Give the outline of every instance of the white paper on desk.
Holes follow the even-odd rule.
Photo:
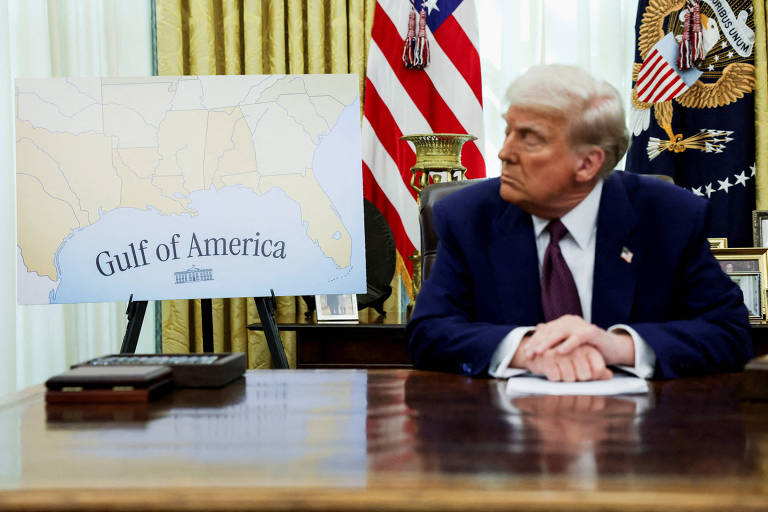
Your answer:
[[[576,382],[556,382],[550,381],[543,377],[528,374],[509,378],[506,387],[506,393],[511,394],[584,395],[614,395],[648,393],[649,389],[648,383],[640,377],[623,374],[615,374],[611,379],[607,380]]]

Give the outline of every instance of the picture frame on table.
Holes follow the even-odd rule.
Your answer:
[[[708,238],[711,250],[728,248],[728,238]]]
[[[752,216],[753,247],[768,247],[768,210],[753,210]]]
[[[341,321],[343,322],[358,321],[358,310],[356,296],[355,294],[339,294],[337,295],[315,295],[315,298],[318,322],[326,322]]]
[[[766,302],[768,295],[768,283],[766,279],[768,275],[768,248],[762,247],[754,248],[735,248],[713,249],[712,253],[718,261],[722,269],[740,288],[744,297],[744,302],[749,314],[750,323],[765,323],[768,306]]]
[[[761,277],[759,273],[733,273],[728,276],[738,284],[742,291],[745,305],[749,313],[750,320],[762,320],[761,306],[762,308],[761,299],[762,294],[760,292]]]

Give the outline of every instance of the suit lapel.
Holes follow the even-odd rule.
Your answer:
[[[640,261],[643,257],[642,250],[636,243],[634,232],[637,220],[622,179],[616,174],[605,180],[600,205],[597,223],[593,293],[592,302],[592,323],[605,328],[613,324],[629,322]]]
[[[543,320],[538,262],[533,228],[531,216],[513,205],[506,204],[495,223],[496,234],[489,247],[493,276],[496,281],[495,288],[499,295],[498,299],[505,321],[517,324],[532,325]]]

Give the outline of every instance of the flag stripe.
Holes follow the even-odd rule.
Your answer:
[[[367,119],[363,119],[362,134],[365,139],[375,143],[376,145],[371,144],[363,147],[363,161],[370,169],[380,188],[387,196],[389,201],[400,213],[401,222],[406,234],[414,246],[418,246],[420,237],[417,203],[413,197],[409,181],[404,180],[395,162],[387,152],[381,150],[381,144]]]
[[[670,77],[665,80],[658,88],[658,92],[651,99],[652,102],[663,102],[673,98],[677,92],[683,87],[685,87],[685,83],[680,79],[678,75],[673,73]]]
[[[664,101],[668,101],[671,99],[675,98],[681,94],[689,88],[687,84],[680,79],[678,86],[668,94],[669,95],[662,100]]]
[[[654,85],[664,73],[671,69],[664,60],[660,58],[649,67],[649,71],[640,84],[639,83],[640,93],[644,95],[652,92]]]
[[[398,251],[403,256],[403,261],[410,270],[412,270],[412,262],[408,259],[416,250],[416,248],[407,235],[401,220],[400,211],[389,200],[388,196],[381,190],[368,165],[363,162],[363,178],[364,196],[376,205],[387,221],[393,233],[393,237]]]
[[[645,95],[650,93],[651,88],[652,84],[657,78],[660,72],[663,72],[664,66],[660,65],[652,69],[652,71],[647,74],[642,81],[638,82],[637,86],[638,88],[638,95]]]
[[[656,75],[653,81],[647,88],[644,92],[643,95],[645,98],[646,96],[650,98],[654,96],[658,90],[661,84],[667,80],[670,76],[674,74],[674,70],[666,64]]]
[[[379,142],[396,164],[403,182],[409,182],[410,167],[416,160],[416,156],[409,144],[399,139],[402,134],[395,120],[386,104],[381,98],[376,89],[368,78],[366,86],[365,116],[377,138]],[[409,187],[413,200],[417,199],[415,191]]]
[[[482,130],[481,116],[482,110],[481,102],[476,98],[469,84],[461,78],[461,73],[454,65],[439,45],[435,44],[431,47],[431,63],[424,71],[428,77],[430,82],[450,110],[461,123],[465,133],[480,134]],[[441,31],[450,18],[437,30]],[[481,81],[477,76],[477,82]]]
[[[661,58],[661,54],[656,50],[654,49],[651,53],[648,58],[642,66],[638,74],[638,84],[644,81],[646,76],[652,68],[656,66]]]
[[[644,73],[642,77],[639,77],[638,86],[644,91],[656,78],[660,72],[662,72],[666,63],[663,58],[658,52],[654,52],[653,58],[648,61],[648,65],[643,68]]]
[[[656,72],[652,77],[649,77],[649,83],[645,87],[642,92],[643,97],[651,97],[656,90],[656,88],[660,80],[666,79],[673,71],[665,62],[662,62]]]
[[[641,93],[638,97],[643,101],[648,102],[652,96],[656,93],[660,82],[662,82],[667,79],[670,75],[674,74],[674,70],[667,66],[665,66],[659,70],[659,71],[653,78],[653,82],[648,85]]]
[[[482,106],[482,93],[481,88],[479,56],[475,48],[454,17],[450,15],[434,34],[436,40],[440,47],[453,64],[469,86],[477,99],[478,103]]]
[[[476,52],[479,47],[479,34],[477,16],[475,2],[461,2],[454,10],[452,15],[462,29],[472,45]],[[478,71],[480,70],[479,63],[478,65]]]
[[[367,76],[371,83],[380,93],[382,98],[386,98],[386,103],[391,106],[390,111],[397,112],[397,124],[404,133],[428,133],[432,131],[429,123],[419,110],[390,67],[377,45],[373,44],[370,48],[369,55],[369,64]],[[375,118],[375,112],[371,112],[369,119]]]

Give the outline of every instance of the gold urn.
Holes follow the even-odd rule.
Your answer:
[[[431,134],[418,134],[401,136],[401,140],[412,142],[416,151],[416,162],[411,168],[412,176],[410,182],[411,188],[415,190],[418,198],[421,191],[427,185],[444,181],[461,181],[466,179],[466,169],[461,163],[461,151],[464,143],[478,139],[474,136],[466,134],[433,133]],[[413,263],[412,292],[415,299],[420,289],[421,283],[421,255],[419,251],[415,251],[409,258]]]
[[[401,140],[413,142],[416,152],[416,161],[411,170],[412,174],[410,185],[418,193],[428,184],[441,182],[444,177],[446,181],[459,181],[465,179],[466,168],[461,165],[461,151],[464,143],[478,139],[477,137],[466,134],[434,133],[432,134],[418,134],[401,136]]]

